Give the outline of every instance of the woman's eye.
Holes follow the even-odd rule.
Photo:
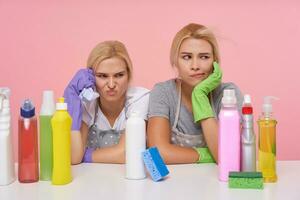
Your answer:
[[[191,56],[190,55],[185,55],[181,57],[185,60],[187,60],[191,59]]]
[[[95,75],[98,77],[104,79],[102,78],[107,78],[107,75],[103,74],[97,74],[99,75]]]
[[[205,60],[211,58],[208,56],[200,56],[201,59]]]
[[[115,77],[119,78],[124,76],[124,74],[122,73],[118,74],[116,74]]]

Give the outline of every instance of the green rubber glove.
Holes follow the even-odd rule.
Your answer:
[[[192,105],[193,109],[194,121],[197,122],[204,119],[212,117],[214,117],[214,114],[211,106],[209,101],[208,94],[213,90],[221,83],[222,77],[222,72],[217,62],[213,62],[214,70],[212,74],[211,74],[204,80],[194,87],[192,94]]]
[[[214,159],[211,154],[208,148],[206,147],[204,148],[194,148],[197,152],[199,156],[199,158],[197,162],[198,163],[215,163]]]

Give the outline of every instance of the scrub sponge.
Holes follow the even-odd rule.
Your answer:
[[[157,148],[156,147],[152,147],[143,152],[142,153],[144,163],[148,172],[151,176],[154,181],[158,181],[163,179],[165,176],[169,174],[169,172],[164,162],[161,157]]]
[[[263,189],[263,180],[262,173],[260,172],[230,172],[229,175],[229,182],[228,184],[229,188],[235,188],[252,189]]]

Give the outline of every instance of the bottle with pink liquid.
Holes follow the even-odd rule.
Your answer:
[[[219,179],[221,181],[228,181],[228,176],[230,171],[240,171],[240,116],[237,108],[235,92],[233,89],[226,89],[223,91],[222,106],[221,110],[219,114],[219,124],[218,147],[218,157]]]

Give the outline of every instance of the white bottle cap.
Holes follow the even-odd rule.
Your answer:
[[[237,100],[236,99],[235,94],[235,90],[233,89],[225,89],[223,92],[222,104],[225,105],[235,105]]]
[[[272,112],[272,107],[271,100],[279,100],[279,98],[272,96],[265,96],[264,98],[264,102],[262,108],[263,112],[265,116],[270,116],[270,115]]]
[[[56,110],[67,110],[67,103],[64,102],[64,98],[62,97],[61,96],[58,100],[58,102],[56,104]]]
[[[249,94],[245,94],[244,97],[244,102],[242,103],[247,104],[251,104],[251,96]]]
[[[43,99],[41,108],[40,115],[53,115],[55,111],[54,94],[55,93],[51,90],[47,90],[43,91]]]

